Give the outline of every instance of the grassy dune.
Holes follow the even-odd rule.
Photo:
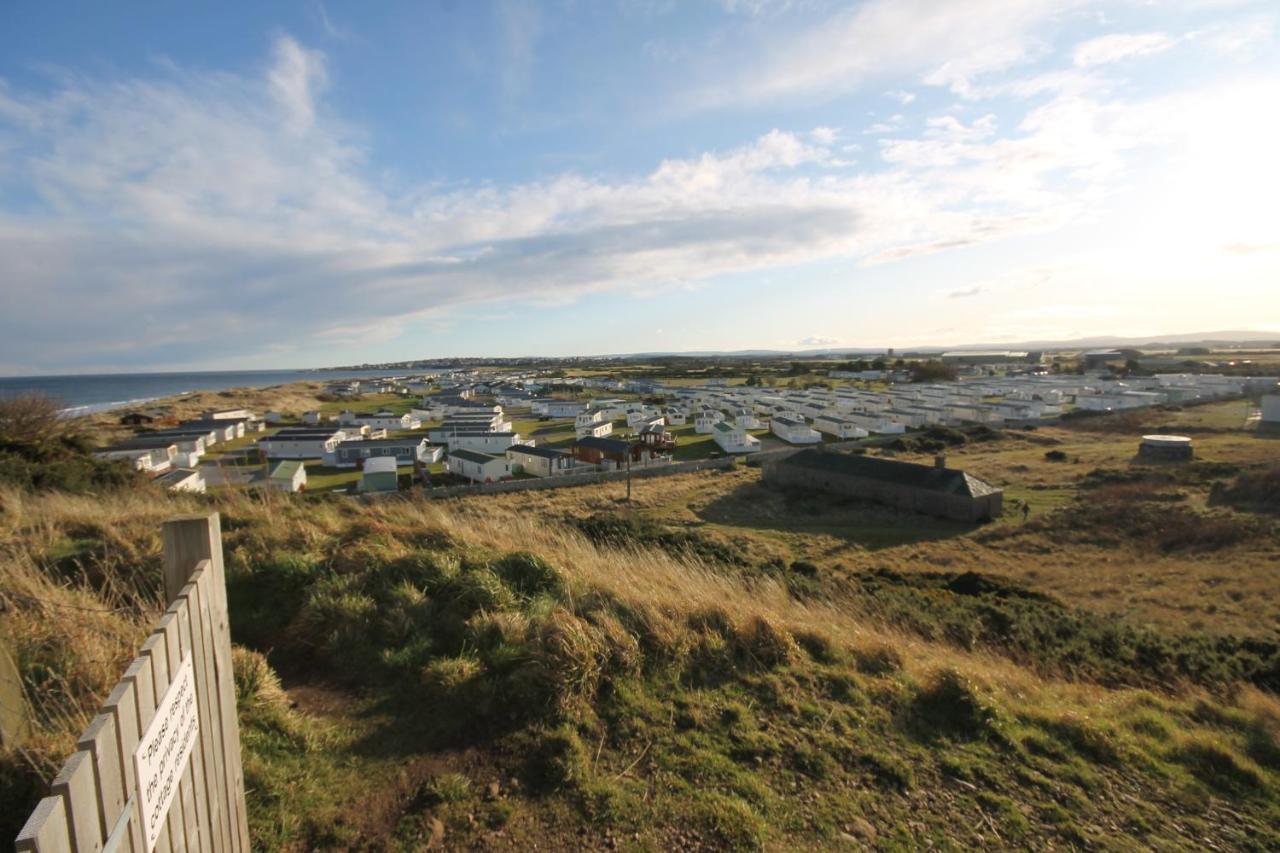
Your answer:
[[[1273,849],[1280,845],[1280,637],[1266,619],[1280,608],[1269,443],[1224,424],[1197,435],[1204,459],[1195,466],[1154,470],[1129,465],[1137,423],[1017,434],[950,450],[953,461],[1035,496],[1031,521],[1010,517],[983,527],[942,524],[859,504],[768,492],[751,469],[637,481],[630,506],[615,485],[427,503],[413,498],[369,503],[318,495],[169,495],[143,487],[76,496],[0,488],[0,634],[24,672],[34,723],[30,741],[0,755],[0,827],[12,835],[159,611],[161,520],[210,508],[222,512],[252,831],[256,849],[418,849],[432,841],[451,849],[749,849],[1127,847]]]

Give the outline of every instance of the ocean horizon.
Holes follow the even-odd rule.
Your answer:
[[[305,381],[323,381],[403,375],[443,369],[427,367],[417,371],[372,369],[362,370],[281,369],[246,371],[201,371],[154,373],[124,373],[48,376],[0,377],[0,397],[29,393],[45,394],[62,403],[64,413],[72,416],[142,405],[161,398],[200,391],[214,391],[240,387],[261,387]]]

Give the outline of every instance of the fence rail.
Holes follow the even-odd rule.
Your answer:
[[[164,524],[164,585],[168,606],[70,756],[16,839],[16,850],[55,853],[182,851],[249,851],[219,516],[212,514],[171,520]]]

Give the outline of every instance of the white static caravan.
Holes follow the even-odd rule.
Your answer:
[[[258,448],[268,459],[318,459],[332,454],[345,437],[342,431],[334,429],[310,429],[302,428],[286,429],[258,440]]]
[[[567,452],[527,445],[514,445],[505,452],[506,459],[511,463],[513,473],[522,473],[539,477],[546,477],[570,473],[575,466],[576,462],[572,455]]]
[[[449,473],[460,476],[478,483],[493,482],[510,477],[512,472],[512,464],[504,455],[500,456],[465,450],[451,451],[445,463],[446,469]]]
[[[613,430],[613,421],[604,420],[600,421],[585,423],[580,423],[576,426],[575,431],[576,438],[593,437],[601,438],[610,435]]]
[[[778,416],[771,420],[770,428],[773,433],[783,440],[793,444],[813,444],[821,441],[821,435],[802,420],[798,420],[788,417]]]
[[[722,421],[716,424],[713,438],[717,445],[726,453],[748,453],[760,451],[761,447],[759,439],[753,436],[740,426],[732,425]]]
[[[455,451],[463,450],[485,454],[500,454],[513,445],[522,444],[532,444],[531,440],[522,438],[518,433],[510,432],[495,433],[491,432],[458,432],[449,434],[445,441],[451,457]]]
[[[712,434],[715,429],[715,425],[723,420],[722,414],[718,411],[706,410],[697,414],[695,418],[695,433],[700,434]]]
[[[863,438],[869,436],[869,431],[852,422],[846,418],[829,415],[823,415],[814,418],[813,425],[816,430],[841,439],[850,439]]]
[[[905,433],[907,427],[879,413],[852,413],[845,414],[844,419],[875,434],[900,434]]]

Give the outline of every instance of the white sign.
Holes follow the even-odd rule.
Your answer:
[[[147,851],[154,850],[196,739],[199,728],[192,661],[189,655],[179,667],[134,754],[138,783],[137,792]]]

